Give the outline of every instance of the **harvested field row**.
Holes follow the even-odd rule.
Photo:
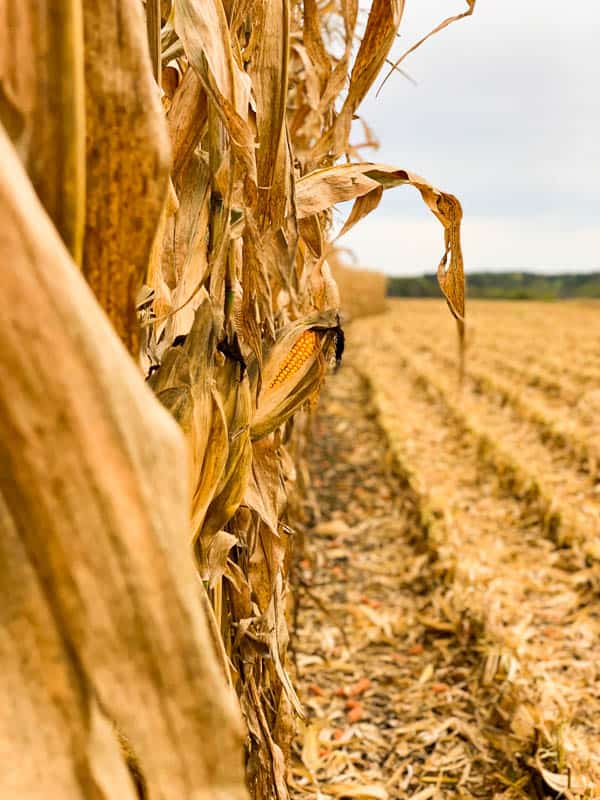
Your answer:
[[[477,442],[464,432],[447,425],[446,407],[423,407],[408,385],[403,396],[410,399],[408,406],[399,406],[396,394],[389,388],[399,384],[384,365],[368,365],[380,414],[394,435],[391,443],[412,476],[435,523],[430,525],[429,543],[450,579],[445,608],[451,608],[457,619],[470,619],[472,628],[481,630],[478,639],[484,655],[483,681],[508,682],[497,699],[510,736],[493,738],[494,744],[518,762],[524,751],[535,757],[526,763],[559,773],[566,757],[580,788],[598,780],[595,763],[600,743],[600,733],[588,704],[581,704],[591,680],[595,680],[594,663],[597,656],[598,608],[591,607],[587,570],[575,570],[563,552],[544,539],[540,525],[532,521],[519,499],[503,492],[501,483],[493,473],[481,471]],[[573,658],[584,660],[587,666],[578,674],[570,665]]]
[[[552,397],[557,393],[561,393],[571,402],[580,403],[582,399],[588,402],[600,403],[595,387],[600,380],[600,368],[591,367],[589,358],[578,361],[577,355],[556,357],[551,352],[543,357],[538,349],[523,347],[512,364],[506,360],[506,352],[500,347],[489,346],[485,348],[478,343],[473,349],[477,360],[493,360],[501,370],[506,369],[520,375],[521,381],[527,385],[549,391]],[[582,392],[589,396],[582,398]],[[571,400],[569,400],[569,390],[571,390]]]
[[[564,450],[576,468],[588,472],[593,479],[597,479],[600,466],[600,448],[599,435],[593,435],[594,431],[590,431],[591,411],[589,403],[582,405],[581,409],[566,407],[564,398],[555,398],[541,391],[531,391],[528,386],[519,386],[497,375],[500,369],[495,371],[487,366],[489,362],[485,357],[473,358],[469,353],[465,373],[466,381],[474,393],[485,395],[491,400],[502,405],[509,405],[517,416],[530,423],[536,428],[542,443],[550,447]],[[458,359],[435,347],[427,339],[410,336],[404,340],[410,351],[433,361],[439,362],[456,375],[459,367]],[[560,392],[562,387],[557,383]]]
[[[482,656],[468,618],[448,620],[446,588],[423,532],[421,498],[404,480],[399,481],[392,468],[392,457],[369,404],[369,392],[354,370],[347,368],[333,379],[317,420],[309,454],[316,497],[321,514],[308,531],[304,556],[296,576],[297,596],[295,639],[297,679],[309,718],[296,744],[292,786],[295,798],[435,798],[444,796],[522,798],[522,790],[507,787],[515,781],[512,763],[483,731],[498,731],[488,712],[498,689],[481,681]],[[529,782],[530,771],[521,768],[522,781]]]
[[[576,369],[572,368],[573,360],[562,362],[555,358],[547,357],[542,362],[538,353],[524,350],[512,360],[501,347],[485,347],[478,345],[470,349],[473,363],[490,365],[501,374],[505,373],[520,387],[537,390],[549,404],[558,406],[559,403],[568,403],[576,415],[580,417],[585,424],[593,423],[595,415],[600,408],[600,396],[596,387],[600,380],[600,371],[587,366]]]
[[[580,303],[549,304],[545,303],[513,303],[474,301],[469,305],[469,327],[467,335],[469,351],[475,357],[509,358],[532,370],[540,371],[550,379],[561,381],[564,377],[589,390],[600,380],[600,331],[598,323],[600,304]],[[444,318],[434,301],[392,301],[390,305],[393,310],[402,302],[402,315],[393,315],[399,325],[406,331],[416,328],[435,342],[448,342],[452,329],[452,321]]]
[[[540,441],[537,430],[508,408],[491,403],[486,396],[474,392],[470,395],[467,388],[459,395],[456,385],[456,373],[443,371],[436,365],[428,365],[422,353],[415,359],[407,351],[397,357],[393,365],[397,373],[407,370],[432,400],[443,404],[447,418],[477,440],[480,460],[494,469],[505,486],[514,494],[528,503],[547,533],[554,537],[559,544],[573,547],[582,560],[590,557],[597,559],[600,553],[598,536],[600,511],[597,506],[598,493],[594,481],[585,473],[574,469],[565,451],[549,449]],[[391,359],[390,351],[386,351],[387,358]]]
[[[600,496],[596,482],[599,450],[595,433],[597,426],[571,420],[570,408],[552,410],[547,402],[520,392],[490,370],[472,366],[477,350],[470,350],[467,357],[467,374],[463,394],[457,394],[457,360],[451,356],[453,348],[443,349],[443,339],[426,338],[426,334],[436,317],[431,307],[425,307],[423,325],[418,322],[417,306],[407,303],[394,307],[403,313],[391,313],[378,333],[381,346],[400,359],[399,369],[407,363],[413,363],[422,375],[421,379],[434,385],[447,402],[452,401],[471,429],[476,430],[500,469],[507,458],[496,459],[499,450],[507,455],[523,479],[516,484],[534,487],[534,493],[540,496],[548,520],[555,529],[561,542],[572,543],[579,541],[584,543],[583,554],[597,558],[600,529]],[[446,329],[447,322],[440,313],[438,319],[442,330]],[[490,318],[490,328],[494,327],[495,321]]]
[[[490,469],[482,472],[477,441],[451,425],[444,404],[433,405],[418,386],[374,358],[368,360],[372,397],[387,435],[384,443],[373,424],[363,391],[350,370],[337,377],[323,415],[319,418],[311,456],[318,500],[325,516],[312,529],[300,579],[301,586],[319,586],[319,603],[307,592],[301,596],[297,661],[310,719],[298,745],[295,781],[296,797],[372,797],[425,798],[455,796],[504,798],[541,797],[548,787],[561,785],[568,764],[575,796],[593,796],[583,785],[597,780],[594,763],[599,741],[586,689],[595,678],[597,617],[590,609],[586,573],[573,570],[518,499],[508,495]],[[577,666],[564,675],[575,653]]]

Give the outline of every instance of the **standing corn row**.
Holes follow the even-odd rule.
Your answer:
[[[243,728],[236,697],[224,676],[222,647],[210,627],[186,541],[189,521],[186,445],[182,432],[149,390],[131,354],[140,352],[134,296],[144,279],[169,180],[169,142],[166,122],[151,70],[142,4],[125,0],[1,0],[0,9],[0,465],[0,797],[24,800],[138,800],[145,784],[153,800],[208,797],[245,800],[242,754]]]
[[[0,114],[47,210],[123,342],[139,361],[150,386],[184,431],[188,448],[187,468],[191,487],[188,527],[180,531],[212,602],[212,629],[227,679],[237,690],[247,728],[247,778],[255,798],[287,798],[285,774],[295,716],[303,712],[286,671],[287,628],[284,613],[292,536],[285,522],[287,498],[295,476],[293,458],[293,415],[316,399],[328,364],[339,356],[343,337],[339,324],[337,287],[328,265],[333,204],[350,200],[355,202],[343,233],[376,208],[385,188],[412,184],[445,228],[445,250],[440,267],[440,284],[462,325],[463,308],[459,201],[405,170],[356,160],[361,154],[349,143],[353,118],[385,62],[401,21],[404,0],[373,0],[363,30],[355,0],[337,0],[323,7],[311,0],[146,0],[146,21],[138,0],[17,2],[8,0],[8,27],[26,51],[31,37],[39,46],[30,62],[53,77],[36,85],[55,86],[63,108],[38,143],[36,121],[42,107],[29,66],[7,60],[0,75]],[[50,176],[27,160],[43,154],[49,164],[58,152],[64,157]],[[45,41],[44,25],[50,26],[52,47]],[[355,54],[357,33],[363,37]]]
[[[458,204],[413,174],[383,165],[360,163],[334,166],[340,156],[357,156],[350,143],[351,121],[385,61],[402,18],[403,0],[374,0],[360,46],[352,64],[353,43],[357,32],[358,4],[339,0],[323,9],[312,0],[249,0],[231,3],[220,0],[168,0],[162,4],[162,95],[172,138],[174,170],[147,278],[143,363],[155,392],[181,423],[190,443],[193,492],[191,542],[200,574],[210,593],[248,729],[248,781],[254,796],[286,798],[285,773],[295,716],[303,712],[286,671],[287,628],[284,613],[291,548],[290,529],[284,524],[287,497],[295,472],[289,449],[293,414],[316,398],[326,367],[339,347],[338,292],[327,263],[333,203],[356,200],[345,230],[375,208],[385,187],[413,184],[446,228],[451,274],[462,282],[462,264],[457,236],[460,219],[445,212]],[[449,298],[461,316],[461,297]]]

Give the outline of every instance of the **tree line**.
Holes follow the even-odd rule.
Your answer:
[[[553,300],[573,298],[600,298],[600,272],[546,275],[527,272],[514,272],[498,273],[482,272],[469,274],[467,280],[467,294],[472,298],[520,300]],[[412,297],[416,298],[439,297],[439,287],[436,274],[427,274],[417,277],[389,277],[387,283],[387,295],[391,297]]]

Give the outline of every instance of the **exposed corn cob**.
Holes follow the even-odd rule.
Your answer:
[[[256,406],[251,422],[251,437],[253,441],[264,437],[283,424],[300,408],[315,397],[325,373],[329,355],[335,342],[341,342],[342,337],[338,313],[334,308],[321,312],[315,312],[291,323],[281,331],[277,341],[266,353],[261,384],[258,390],[258,370],[252,370],[254,377],[254,388],[257,392]]]
[[[296,341],[290,350],[279,371],[271,383],[270,388],[277,387],[290,377],[296,373],[317,350],[319,346],[320,340],[319,334],[314,330],[305,330]]]

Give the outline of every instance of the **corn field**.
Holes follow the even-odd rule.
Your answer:
[[[434,800],[457,797],[516,800],[558,797],[586,800],[600,796],[599,618],[600,506],[598,491],[599,330],[598,301],[556,303],[470,300],[466,361],[461,387],[456,377],[461,357],[447,346],[453,324],[435,300],[393,299],[384,313],[356,319],[349,326],[345,368],[326,385],[308,452],[316,508],[297,570],[296,658],[298,691],[305,700],[307,719],[295,746],[291,772],[294,799],[312,796]]]
[[[287,773],[295,722],[304,712],[289,675],[286,609],[294,544],[293,495],[310,408],[315,406],[326,371],[342,358],[343,344],[339,291],[328,260],[334,258],[334,241],[376,208],[385,189],[412,185],[441,224],[444,241],[438,275],[442,290],[464,336],[464,300],[459,201],[402,167],[369,162],[351,140],[361,103],[386,64],[402,20],[403,0],[374,0],[365,12],[352,0],[324,4],[271,0],[3,0],[0,4],[0,186],[1,198],[0,511],[3,698],[0,714],[2,798],[243,798],[288,798]],[[331,210],[342,201],[354,201],[350,215],[336,235]],[[470,0],[465,12],[442,22],[436,31],[475,10]]]

